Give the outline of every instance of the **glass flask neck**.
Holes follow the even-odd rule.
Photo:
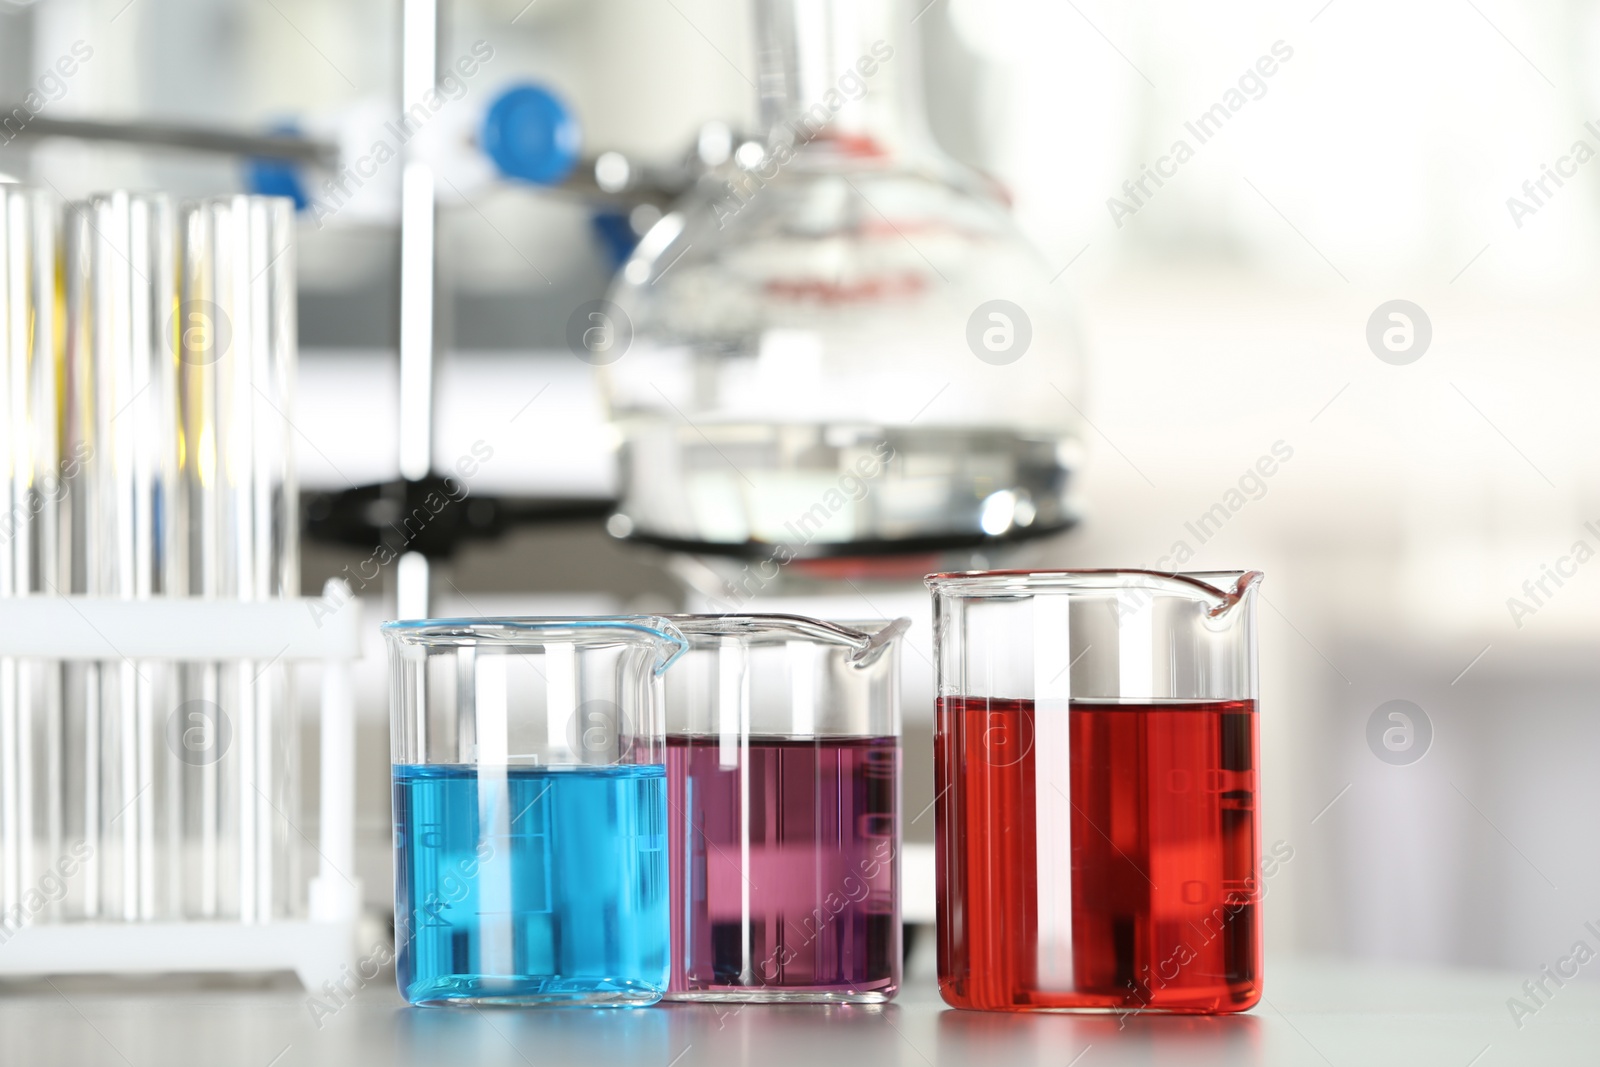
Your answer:
[[[809,158],[833,156],[860,161],[883,162],[932,151],[922,112],[915,26],[903,17],[899,0],[755,0],[758,42],[761,121],[771,150],[803,149]]]

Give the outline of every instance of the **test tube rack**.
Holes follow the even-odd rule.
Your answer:
[[[351,665],[361,655],[360,606],[342,580],[330,580],[322,598],[289,598],[249,602],[193,598],[114,599],[72,596],[26,596],[0,599],[0,660],[191,663],[237,661],[321,664],[318,872],[308,880],[304,918],[249,922],[224,920],[128,921],[29,921],[0,928],[0,975],[294,972],[308,991],[356,966],[361,893],[354,871],[354,728]]]

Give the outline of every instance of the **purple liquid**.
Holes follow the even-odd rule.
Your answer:
[[[898,743],[896,738],[767,739],[731,750],[733,766],[724,766],[718,737],[667,737],[670,866],[673,888],[671,993],[824,996],[886,1000],[897,988],[900,975],[900,925],[898,909]]]

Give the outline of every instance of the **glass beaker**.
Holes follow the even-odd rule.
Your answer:
[[[899,855],[899,640],[910,620],[835,624],[789,615],[672,616],[690,649],[665,676],[671,864],[674,893],[670,1000],[878,1003],[894,996],[901,974]]]
[[[610,306],[578,308],[567,328],[575,353],[602,367],[604,389],[621,438],[619,506],[612,532],[688,551],[760,553],[780,544],[802,559],[880,550],[917,551],[1039,536],[1074,523],[1080,377],[1078,340],[1062,287],[1015,226],[1000,188],[941,153],[924,127],[914,12],[899,0],[755,0],[763,141],[742,144],[730,163],[700,183],[647,233],[613,285]]]
[[[1182,574],[1111,570],[952,573],[927,578],[933,594],[938,687],[935,737],[938,891],[938,969],[942,996],[951,1006],[993,1010],[1068,1009],[1112,1011],[1236,1012],[1256,1004],[1261,992],[1260,844],[1254,595],[1262,574],[1253,571]]]
[[[640,1006],[658,1001],[667,986],[669,955],[667,825],[661,673],[687,645],[671,623],[656,617],[391,621],[383,626],[390,654],[395,839],[397,980],[411,1004],[498,1003]]]

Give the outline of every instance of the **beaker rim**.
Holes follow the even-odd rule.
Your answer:
[[[614,639],[634,641],[647,640],[656,644],[660,657],[655,669],[658,674],[689,649],[689,642],[672,622],[662,616],[513,616],[396,620],[383,623],[379,629],[392,644],[416,647],[509,646],[526,643],[530,637],[581,642],[603,640],[608,634]]]
[[[1104,568],[1095,569],[1000,570],[943,572],[926,575],[924,582],[934,594],[952,593],[976,596],[1030,594],[1073,591],[1100,592],[1139,588],[1160,588],[1179,595],[1202,596],[1221,602],[1213,613],[1232,605],[1252,591],[1265,576],[1258,570],[1214,570],[1178,572],[1135,569]]]
[[[737,637],[770,634],[786,634],[854,649],[850,659],[860,666],[875,659],[910,628],[911,620],[907,617],[831,621],[784,613],[706,613],[702,614],[676,614],[663,616],[693,643],[695,637]]]

